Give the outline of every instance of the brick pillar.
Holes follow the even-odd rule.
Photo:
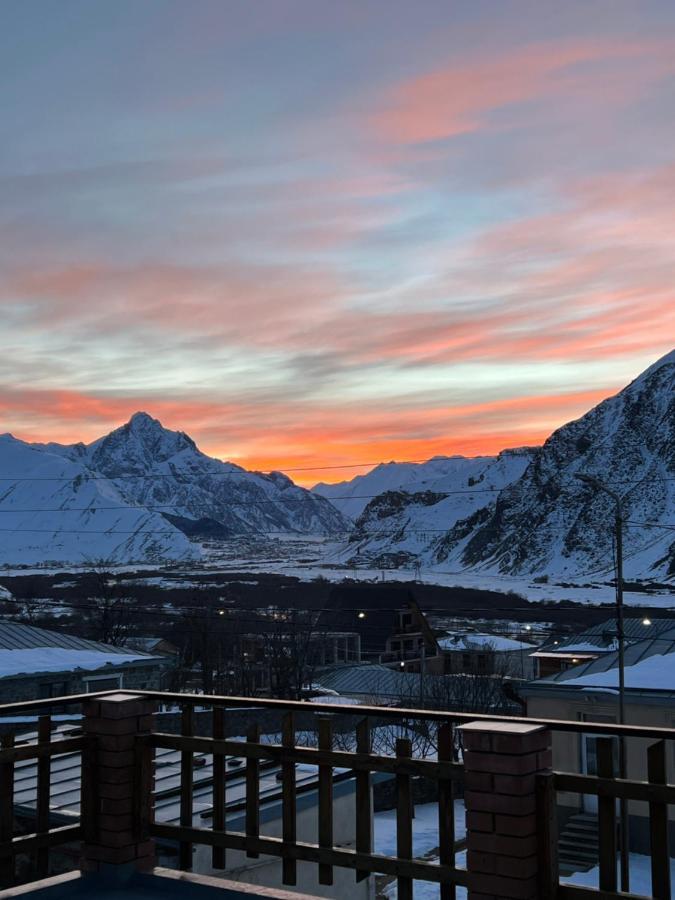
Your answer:
[[[154,841],[148,838],[147,825],[152,807],[150,750],[138,748],[137,736],[151,732],[154,702],[130,693],[117,693],[83,703],[84,730],[90,744],[83,754],[82,783],[82,812],[83,836],[81,871],[87,873],[105,871],[110,875],[124,876],[134,871],[147,871],[155,865]]]
[[[465,774],[465,797],[467,836],[467,868],[471,874],[469,900],[538,900],[540,881],[545,875],[540,864],[538,837],[542,830],[542,823],[537,821],[536,789],[536,775],[551,771],[551,733],[545,727],[518,723],[481,721],[462,726]]]

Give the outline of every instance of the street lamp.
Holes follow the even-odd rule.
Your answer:
[[[623,589],[623,524],[624,520],[623,499],[618,493],[612,490],[596,477],[581,473],[576,473],[576,478],[597,490],[606,493],[615,503],[616,573],[616,624],[618,649],[619,689],[619,725],[625,724],[625,647]],[[623,797],[620,801],[620,812],[621,844],[620,852],[621,870],[621,889],[624,893],[629,891],[628,823],[627,810],[627,802]],[[626,755],[624,738],[622,734],[619,738],[619,774],[621,779],[626,780]]]

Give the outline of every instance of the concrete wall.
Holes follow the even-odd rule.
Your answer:
[[[83,693],[87,692],[86,681],[90,678],[122,676],[122,689],[127,690],[161,690],[163,665],[151,660],[149,665],[129,665],[113,666],[89,671],[79,670],[71,672],[53,672],[7,678],[0,678],[0,704],[41,699],[43,696],[42,689],[50,686],[58,691],[58,695]]]
[[[211,866],[211,849],[201,846],[194,849],[193,870],[197,873],[220,877],[257,886],[281,887],[282,863],[280,858],[265,856],[251,860],[242,852],[227,849],[225,870],[214,870]],[[374,895],[374,883],[372,877],[356,883],[354,870],[334,867],[334,885],[328,886],[318,884],[318,865],[311,863],[297,862],[297,886],[284,886],[285,890],[338,900],[370,900]],[[355,824],[356,818],[354,781],[350,780],[334,784],[333,826],[334,832],[334,845],[347,849],[355,849]],[[316,844],[318,837],[318,804],[316,791],[298,795],[297,806],[297,840]],[[281,802],[261,808],[261,836],[282,837]],[[244,831],[245,826],[243,817],[228,820],[228,830]]]
[[[573,698],[552,698],[541,696],[527,697],[527,716],[534,718],[565,719],[579,721],[586,717],[589,722],[601,716],[612,716],[618,722],[617,701],[610,695],[590,691]],[[582,771],[582,734],[554,732],[552,744],[553,752],[553,768],[558,771],[578,773]],[[625,713],[626,725],[675,728],[675,706],[667,706],[634,702],[626,702]],[[631,848],[643,852],[649,852],[648,803],[629,800],[628,809],[631,820]],[[647,750],[652,740],[632,738],[626,741],[627,778],[641,781],[647,779]],[[564,813],[584,808],[583,798],[579,795],[566,792],[558,794],[558,802]],[[666,751],[668,782],[672,784],[675,779],[675,748],[672,742],[667,742]],[[669,806],[669,816],[671,821],[671,852],[675,852],[672,838],[675,834],[675,809]]]

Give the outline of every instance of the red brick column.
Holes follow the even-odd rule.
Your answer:
[[[154,702],[133,694],[117,693],[83,703],[84,729],[90,747],[83,753],[82,786],[82,821],[84,833],[81,866],[82,871],[89,873],[120,866],[129,871],[151,869],[155,864],[154,840],[149,839],[146,828],[152,804],[149,751],[138,747],[137,736],[151,732]]]
[[[551,732],[542,726],[503,722],[475,722],[461,727],[464,747],[466,824],[467,828],[467,868],[471,874],[469,900],[535,900],[539,895],[539,880],[543,874],[539,870],[538,839],[541,823],[537,823],[536,791],[536,774],[551,771]]]

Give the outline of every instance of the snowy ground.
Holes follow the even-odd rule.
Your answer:
[[[422,857],[431,862],[438,862],[437,850],[439,845],[438,830],[438,805],[434,803],[415,805],[415,817],[413,821],[413,852],[416,857]],[[396,810],[377,813],[374,817],[374,853],[396,856]],[[430,882],[414,881],[414,900],[439,900],[439,886]],[[465,817],[463,801],[455,801],[455,829],[456,841],[465,838]],[[395,899],[397,895],[396,882],[393,881],[385,886],[380,896]],[[463,868],[466,864],[466,853],[462,852],[456,855],[456,865]],[[466,891],[462,888],[458,888],[457,895],[458,900],[466,900]]]
[[[413,826],[414,856],[423,857],[431,862],[437,862],[438,834],[438,807],[436,803],[416,805]],[[374,852],[392,856],[396,856],[396,811],[392,810],[375,814],[374,820]],[[650,858],[639,854],[630,854],[630,881],[631,893],[651,898]],[[415,881],[414,886],[414,900],[439,900],[439,885],[429,882]],[[563,881],[567,883],[594,888],[598,888],[598,867],[586,873],[577,873]],[[461,840],[465,835],[464,806],[462,801],[455,801],[455,825],[456,839]],[[386,896],[390,900],[396,900],[397,894],[395,879],[382,888],[379,896]],[[456,854],[456,865],[460,868],[466,867],[466,852]],[[457,900],[466,900],[466,889],[457,887]],[[675,886],[675,860],[671,860],[671,885]]]
[[[630,873],[630,893],[648,897],[652,897],[651,886],[650,857],[640,854],[631,853],[629,865]],[[568,879],[563,879],[564,882],[582,886],[597,888],[598,884],[599,869],[597,867],[585,873],[576,873]],[[671,859],[670,868],[670,874],[671,888],[675,888],[675,859]]]
[[[251,547],[248,542],[213,545],[206,549],[203,571],[222,570],[273,573],[294,576],[306,581],[321,577],[331,581],[340,581],[346,578],[368,581],[388,580],[395,581],[418,580],[426,583],[452,587],[465,587],[505,592],[512,591],[532,601],[538,602],[567,600],[587,604],[609,604],[615,602],[615,589],[606,576],[599,576],[579,582],[536,584],[533,578],[453,571],[442,567],[423,567],[420,572],[404,568],[385,570],[373,568],[345,566],[333,563],[331,559],[342,545],[329,541],[288,539],[283,541],[270,541],[262,546],[259,541]],[[625,604],[670,608],[675,602],[675,580],[671,589],[650,593],[624,591]]]
[[[533,578],[453,571],[442,567],[423,567],[419,572],[404,568],[383,570],[374,568],[345,566],[331,561],[341,544],[322,539],[291,538],[266,540],[244,538],[225,542],[211,542],[203,546],[203,558],[197,562],[156,568],[156,577],[150,583],[172,587],[200,587],[200,576],[212,576],[217,573],[277,574],[296,577],[306,582],[321,578],[336,583],[346,578],[364,581],[418,581],[450,587],[466,587],[506,593],[512,591],[534,602],[570,601],[588,604],[612,604],[615,600],[614,588],[607,576],[598,575],[580,582],[573,582],[537,584]],[[624,598],[627,605],[672,608],[675,604],[675,578],[671,587],[648,593],[626,591]],[[45,567],[1,567],[0,573],[8,575],[46,574],[57,571],[76,572],[88,567],[56,566],[52,569]],[[130,574],[130,579],[141,568],[147,572],[156,567],[144,566],[110,566],[111,570]]]

